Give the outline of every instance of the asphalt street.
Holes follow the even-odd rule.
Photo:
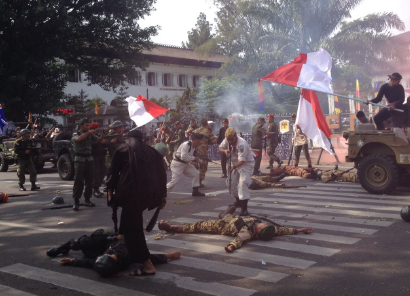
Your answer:
[[[168,234],[155,228],[151,233],[145,233],[151,252],[181,251],[181,259],[157,267],[156,276],[135,278],[128,276],[129,270],[110,278],[102,278],[91,269],[59,265],[58,260],[62,258],[51,259],[46,256],[47,249],[100,228],[112,229],[111,209],[106,206],[105,198],[93,198],[96,208],[82,208],[76,213],[72,209],[40,210],[51,205],[51,201],[58,189],[68,205],[73,202],[71,197],[73,181],[61,181],[55,169],[51,169],[51,164],[47,163],[45,168],[38,176],[38,184],[42,190],[35,192],[27,191],[31,196],[10,198],[8,203],[0,204],[0,295],[197,295],[310,295],[410,295],[410,249],[410,224],[401,220],[399,212],[403,206],[410,204],[409,187],[400,187],[393,194],[378,196],[367,193],[359,184],[347,183],[329,183],[292,177],[285,178],[283,182],[288,185],[307,186],[302,188],[271,188],[251,192],[252,196],[249,207],[251,213],[265,216],[289,227],[313,227],[314,231],[311,235],[302,234],[278,237],[269,242],[254,241],[231,254],[225,253],[224,248],[231,238],[218,235],[186,234]],[[174,223],[187,223],[214,218],[232,202],[227,192],[224,179],[220,179],[221,171],[217,165],[210,164],[202,192],[208,196],[192,198],[190,181],[184,178],[169,195],[166,208],[160,213],[160,219]],[[11,166],[8,172],[0,173],[0,192],[18,193],[16,166]],[[67,257],[80,257],[80,252],[70,251]],[[145,212],[144,219],[147,223],[154,212]]]

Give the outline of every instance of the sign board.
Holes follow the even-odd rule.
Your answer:
[[[290,128],[290,121],[285,119],[285,120],[280,121],[279,124],[280,128],[280,132],[283,133],[289,132]]]

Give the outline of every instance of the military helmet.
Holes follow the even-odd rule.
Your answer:
[[[400,213],[402,219],[407,222],[410,222],[410,219],[409,206],[404,206],[406,207],[403,207]]]
[[[104,277],[106,277],[112,275],[116,272],[117,268],[117,261],[111,257],[106,254],[103,255],[98,257],[95,262],[94,265],[94,270],[100,275]]]
[[[61,196],[57,196],[53,198],[52,203],[55,204],[63,204],[65,203],[63,197]]]
[[[88,118],[84,118],[80,119],[77,123],[78,126],[82,126],[81,125],[89,122]]]
[[[20,136],[27,134],[30,134],[30,131],[27,129],[22,129],[20,132]]]
[[[121,121],[117,120],[115,121],[108,127],[113,128],[115,128],[113,129],[123,127],[125,126]]]
[[[259,185],[259,184],[256,180],[252,179],[250,186],[249,184],[249,189],[254,190],[256,190],[260,188]]]

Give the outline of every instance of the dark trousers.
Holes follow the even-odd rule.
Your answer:
[[[105,156],[93,156],[93,186],[92,186],[94,190],[99,189],[99,188],[102,184],[106,173]]]
[[[310,155],[308,149],[308,144],[303,144],[305,145],[301,145],[295,146],[295,159],[298,163],[299,162],[300,156],[302,149],[303,148],[304,155],[306,159],[306,160],[310,160]]]
[[[381,110],[375,115],[374,120],[378,130],[384,130],[384,126],[383,122],[388,119],[391,118],[393,127],[397,127],[401,128],[403,125],[404,113],[392,110],[390,110],[386,108],[381,108]]]
[[[80,199],[83,192],[85,185],[84,197],[86,201],[90,199],[92,195],[93,173],[93,161],[78,162],[78,161],[74,163],[75,173],[75,177],[73,191],[73,199]]]
[[[125,244],[133,261],[142,263],[150,259],[150,253],[146,241],[143,228],[143,216],[141,211],[135,211],[132,206],[123,205],[121,216],[119,233],[124,235]]]
[[[36,178],[37,176],[35,168],[33,162],[31,158],[29,159],[19,158],[18,161],[17,168],[18,184],[22,186],[25,182],[25,174],[27,169],[30,175],[30,182],[32,183],[36,182]]]
[[[258,150],[258,155],[255,160],[254,172],[253,173],[255,174],[259,172],[261,162],[262,158],[262,148],[261,148],[259,149]],[[253,149],[255,149],[254,147]]]
[[[221,163],[222,171],[224,175],[227,175],[227,166],[228,158],[226,154],[224,153],[225,154],[221,154]]]

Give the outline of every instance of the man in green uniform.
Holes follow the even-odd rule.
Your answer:
[[[191,119],[190,122],[190,124],[187,130],[186,131],[186,138],[189,140],[191,140],[191,136],[192,132],[198,128],[197,123],[195,119]]]
[[[225,247],[226,252],[230,253],[237,249],[241,248],[243,244],[251,240],[259,240],[270,241],[274,236],[291,235],[297,234],[302,232],[309,235],[312,231],[312,228],[302,228],[300,229],[284,227],[280,227],[261,222],[260,218],[252,217],[244,217],[233,215],[236,209],[236,206],[230,206],[225,212],[220,214],[219,220],[214,220],[200,221],[195,223],[182,225],[171,225],[161,221],[158,226],[160,230],[179,233],[196,233],[219,234],[234,237],[234,240]]]
[[[27,128],[20,131],[20,137],[15,141],[14,146],[14,153],[18,155],[17,175],[19,180],[18,185],[19,183],[19,191],[26,191],[24,186],[25,180],[25,176],[26,168],[29,172],[30,176],[30,181],[32,185],[31,188],[32,191],[40,189],[41,188],[35,185],[37,174],[33,163],[32,156],[35,152],[32,141],[30,139],[30,132]]]
[[[282,174],[282,175],[274,177],[274,176],[267,175],[259,176],[253,176],[251,177],[252,181],[250,185],[249,184],[249,189],[254,190],[267,188],[276,187],[285,187],[285,183],[279,183],[279,181],[285,177],[285,174]]]
[[[263,117],[259,117],[257,123],[253,126],[252,131],[252,136],[251,147],[253,150],[257,150],[257,156],[255,160],[255,164],[253,172],[253,175],[259,175],[259,171],[262,158],[263,138],[264,138],[266,134],[266,130],[264,127],[265,123],[265,119]]]
[[[204,187],[203,183],[202,182],[205,178],[208,166],[208,146],[214,144],[216,144],[217,138],[208,127],[208,122],[206,118],[202,118],[201,121],[201,126],[192,133],[199,134],[201,134],[205,136],[202,138],[200,146],[196,148],[195,152],[196,152],[195,156],[199,157],[203,162],[199,164],[200,176],[200,187]]]
[[[273,168],[273,164],[275,161],[277,162],[279,167],[281,166],[283,162],[279,159],[279,157],[275,155],[275,151],[279,143],[280,136],[278,127],[276,123],[274,121],[274,116],[273,114],[269,114],[267,115],[268,123],[268,129],[267,138],[268,140],[267,153],[269,156],[269,166],[266,168],[269,169]]]
[[[186,141],[185,134],[184,129],[183,131],[184,125],[184,123],[179,121],[178,121],[173,125],[175,125],[176,131],[175,130],[176,135],[176,139],[174,135],[174,139],[169,143],[170,153],[171,159],[173,159],[173,155],[175,151],[176,152],[181,144]],[[171,152],[171,148],[172,146],[172,150]]]
[[[74,148],[74,153],[75,157],[74,159],[75,177],[73,191],[74,204],[73,208],[74,212],[79,210],[79,202],[85,186],[84,196],[85,200],[84,205],[90,207],[96,206],[90,200],[92,195],[93,175],[93,158],[91,152],[91,142],[94,141],[100,142],[105,138],[103,133],[100,138],[95,135],[96,131],[89,128],[88,118],[84,118],[78,121],[78,131],[73,134],[72,140]]]

